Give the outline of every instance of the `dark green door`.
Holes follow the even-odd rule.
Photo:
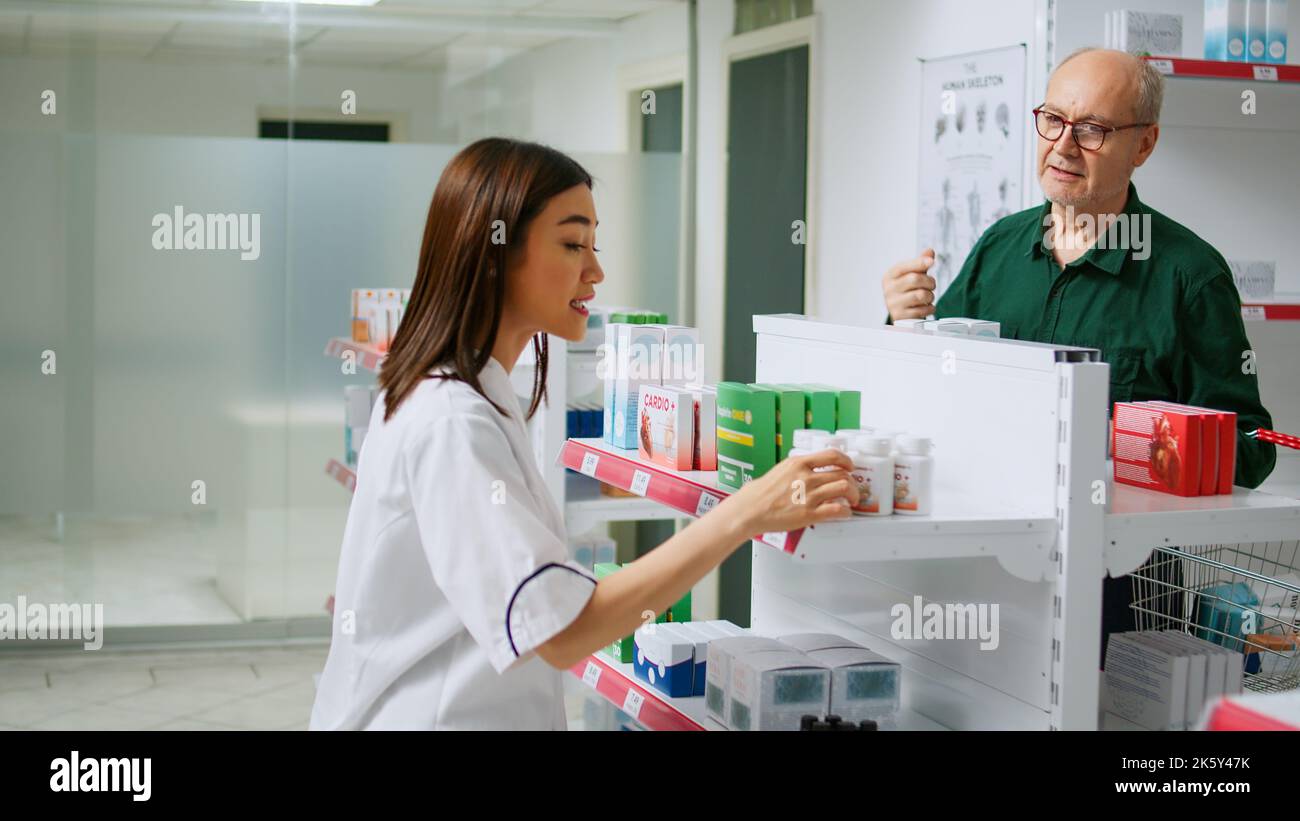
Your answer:
[[[800,46],[731,63],[729,85],[723,379],[751,383],[755,377],[755,344],[752,315],[804,311],[804,244],[795,241],[806,236],[806,228],[796,237],[795,220],[804,221],[807,183],[808,46]],[[721,566],[720,616],[742,625],[750,625],[751,556],[742,548]]]

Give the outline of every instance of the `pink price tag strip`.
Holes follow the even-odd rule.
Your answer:
[[[1285,434],[1275,431],[1264,429],[1258,429],[1252,433],[1256,439],[1284,446],[1290,448],[1300,450],[1300,437]]]

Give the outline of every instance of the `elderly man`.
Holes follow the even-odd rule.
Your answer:
[[[1048,202],[997,221],[978,239],[957,278],[934,305],[935,280],[925,273],[935,263],[932,250],[889,269],[882,282],[890,319],[965,316],[1000,321],[1004,337],[1098,348],[1110,366],[1110,402],[1159,399],[1237,412],[1238,426],[1235,484],[1255,488],[1271,473],[1276,460],[1275,446],[1246,437],[1245,432],[1271,426],[1271,417],[1262,405],[1253,368],[1242,367],[1250,355],[1235,284],[1223,256],[1192,231],[1141,203],[1130,177],[1154,152],[1164,80],[1147,62],[1117,50],[1082,49],[1064,60],[1051,76],[1044,103],[1035,110],[1037,173]],[[1104,582],[1103,634],[1132,628],[1129,581],[1122,577]]]

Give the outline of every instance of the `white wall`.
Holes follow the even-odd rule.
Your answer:
[[[814,289],[806,311],[837,321],[860,322],[884,319],[879,279],[889,264],[915,254],[920,99],[920,59],[1023,43],[1030,44],[1030,65],[1040,58],[1033,49],[1040,0],[929,0],[919,3],[899,3],[882,0],[821,0],[815,5],[817,38],[812,55],[816,85],[812,91],[816,121],[810,149],[816,159],[810,174],[814,219]],[[725,234],[720,204],[725,192],[723,84],[723,42],[731,35],[734,16],[732,0],[706,0],[700,4],[699,37],[699,155],[697,163],[697,320],[712,351],[722,349],[723,277],[719,266]]]

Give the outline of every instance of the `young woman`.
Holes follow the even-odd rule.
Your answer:
[[[589,302],[604,278],[595,247],[596,216],[590,175],[575,161],[548,147],[502,139],[485,139],[466,147],[446,167],[432,197],[411,300],[378,380],[384,390],[369,427],[340,555],[333,640],[312,713],[312,729],[564,729],[562,671],[642,624],[642,611],[662,612],[755,533],[793,529],[849,515],[845,499],[857,500],[846,456],[835,451],[785,460],[644,557],[600,583],[569,558],[562,517],[540,476],[508,373],[530,341],[538,364],[527,417],[546,399],[546,334],[577,341],[585,335]]]

